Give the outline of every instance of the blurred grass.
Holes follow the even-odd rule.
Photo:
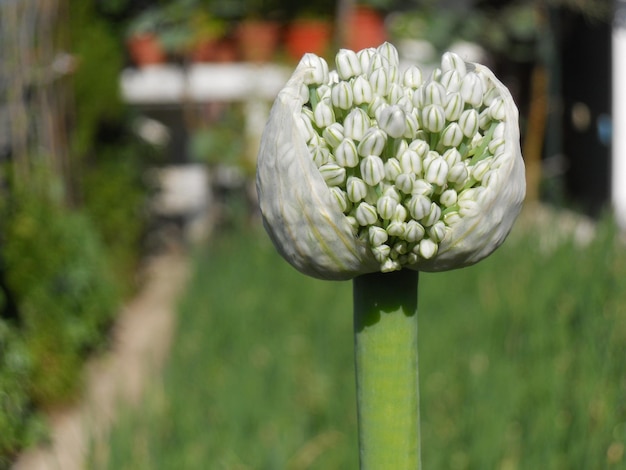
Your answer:
[[[610,223],[604,223],[592,245],[580,249],[569,240],[548,251],[536,232],[516,233],[493,256],[473,267],[446,273],[420,275],[420,365],[423,459],[425,469],[626,469],[626,249],[617,243]],[[279,258],[261,230],[247,228],[220,235],[195,257],[195,275],[179,307],[178,328],[172,354],[161,382],[149,391],[141,408],[126,412],[110,436],[107,462],[94,456],[91,468],[138,469],[357,469],[358,465],[352,349],[351,282],[321,282],[301,275]]]

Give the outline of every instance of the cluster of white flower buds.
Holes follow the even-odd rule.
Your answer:
[[[345,215],[358,239],[366,241],[383,272],[395,271],[434,257],[450,229],[460,218],[475,216],[480,207],[481,195],[492,187],[500,188],[497,168],[509,158],[505,153],[506,120],[505,103],[498,89],[486,74],[481,73],[452,53],[444,53],[440,65],[425,79],[421,70],[415,64],[401,71],[397,49],[385,42],[382,46],[357,51],[341,49],[335,57],[336,70],[330,71],[327,62],[314,54],[306,54],[301,62],[310,67],[300,86],[301,118],[297,123],[313,161],[326,183],[340,211]]]

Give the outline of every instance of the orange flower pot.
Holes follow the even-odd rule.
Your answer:
[[[331,21],[310,19],[300,19],[292,22],[286,31],[285,44],[286,51],[290,58],[298,62],[304,54],[309,52],[321,56],[325,56],[332,42],[332,25]]]

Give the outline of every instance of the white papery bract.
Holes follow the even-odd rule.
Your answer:
[[[417,64],[402,68],[396,50],[389,42],[377,47],[355,52],[341,49],[335,61],[337,68],[334,72],[322,58],[307,53],[274,103],[262,140],[258,158],[257,187],[264,226],[281,255],[301,272],[321,279],[349,279],[364,273],[405,269],[440,271],[471,265],[492,253],[506,238],[520,210],[525,192],[524,167],[519,144],[518,112],[510,93],[486,66],[463,62],[456,54],[444,53],[441,64],[427,79]]]

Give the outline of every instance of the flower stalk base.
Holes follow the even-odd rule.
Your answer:
[[[360,466],[360,470],[415,470],[421,468],[420,453],[417,317],[418,272],[405,269],[389,273],[372,273],[356,277],[353,282],[355,350]]]

